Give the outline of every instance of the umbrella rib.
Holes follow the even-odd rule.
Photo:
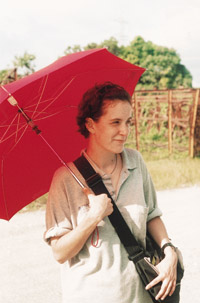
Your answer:
[[[4,142],[12,137],[16,134],[16,131],[14,132],[10,135],[5,138],[5,139],[0,141],[0,144]],[[25,127],[26,129],[26,125],[23,125],[22,127],[18,129],[18,132],[24,128]]]
[[[44,116],[46,117],[38,118],[34,119],[34,121],[38,121],[42,120],[47,119],[56,115],[62,113],[62,111],[58,111],[58,112],[51,114]]]
[[[77,76],[73,77],[70,81],[69,83],[68,81],[68,83],[57,96],[53,99],[51,103],[46,106],[42,111],[42,113],[54,103],[62,94],[74,80],[76,77]],[[36,118],[38,115],[35,115]]]
[[[24,128],[23,132],[22,133],[19,138],[15,141],[15,143],[8,152],[9,153],[12,151],[19,142],[23,136],[26,131],[28,127],[28,126],[27,124]]]
[[[44,112],[40,111],[42,112],[36,112],[38,113],[37,117],[38,116],[41,114],[46,114],[46,116],[38,118],[35,118],[34,121],[38,121],[42,120],[47,119],[63,112],[63,110],[67,110],[69,108],[77,108],[77,106],[73,106],[69,105],[67,106],[63,109],[54,113],[50,114],[50,112],[48,115],[48,112]],[[28,112],[26,109],[26,114],[27,112],[29,113],[33,112],[29,110]]]
[[[18,121],[16,122],[18,122],[16,126],[15,140],[15,143],[17,141],[17,137],[19,129],[19,127],[20,115],[18,115]]]
[[[49,114],[46,110],[46,112],[42,110],[43,111],[37,111],[36,113],[37,115],[44,114]],[[27,110],[26,108],[26,113],[32,114],[34,112],[31,110]],[[58,111],[59,114],[61,111]],[[34,120],[36,120],[35,118]],[[39,120],[39,119],[38,118],[38,120]]]
[[[54,99],[54,98],[51,97],[51,98],[41,101],[40,100],[40,104],[46,103]],[[36,103],[32,103],[32,104],[25,107],[26,110],[30,108],[32,108],[36,106],[38,104]],[[33,113],[33,110],[32,111]]]
[[[34,117],[35,112],[36,112],[39,105],[43,96],[47,83],[48,79],[48,74],[45,78],[44,82],[46,82],[41,86],[43,86],[42,89],[42,91],[39,98],[37,103],[36,104],[35,110],[34,111],[32,117]]]
[[[1,138],[0,141],[1,144],[4,140],[3,140],[7,133],[11,127],[12,126],[13,126],[14,121],[15,121],[19,114],[17,113],[11,122],[8,126]],[[4,127],[6,126],[2,126],[0,127]]]

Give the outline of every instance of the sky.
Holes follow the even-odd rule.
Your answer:
[[[181,62],[191,73],[193,77],[193,87],[200,87],[200,0],[194,0],[95,0],[36,0],[32,1],[22,0],[0,0],[0,70],[11,67],[15,56],[22,56],[26,52],[36,55],[35,66],[36,70],[44,67],[56,60],[58,57],[63,55],[67,47],[77,45],[85,46],[89,43],[94,42],[99,43],[111,37],[118,39],[120,45],[128,45],[136,36],[140,35],[147,41],[151,41],[156,44],[162,46],[175,49],[180,56]]]

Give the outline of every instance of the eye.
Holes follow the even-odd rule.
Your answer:
[[[117,124],[116,125],[120,123],[120,121],[119,120],[115,120],[111,123],[113,124]]]

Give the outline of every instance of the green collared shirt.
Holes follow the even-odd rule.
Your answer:
[[[98,225],[99,238],[97,247],[91,245],[91,236],[85,244],[82,250],[72,259],[61,265],[63,293],[63,303],[88,303],[92,301],[94,303],[153,303],[144,287],[136,270],[133,262],[129,261],[127,254],[107,216]],[[145,247],[146,225],[149,220],[161,215],[161,212],[157,206],[156,193],[150,176],[140,153],[134,150],[129,149],[125,149],[122,153],[123,166],[120,177],[117,192],[114,191],[111,180],[111,176],[103,173],[96,167],[93,168],[102,175],[102,179],[116,203],[124,218],[138,241]],[[54,236],[61,236],[67,232],[73,230],[83,218],[88,208],[88,200],[80,187],[64,166],[56,172],[50,189],[46,215],[47,230],[45,233],[45,239],[47,240]],[[77,170],[72,162],[70,166],[80,180],[84,183],[85,181]]]

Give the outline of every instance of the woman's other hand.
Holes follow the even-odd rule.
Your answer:
[[[162,282],[161,288],[157,296],[156,295],[156,300],[160,299],[163,300],[165,299],[167,295],[172,295],[175,290],[176,286],[177,272],[177,264],[178,258],[176,253],[173,248],[169,247],[166,247],[164,253],[165,253],[165,257],[156,267],[159,273],[157,277],[152,281],[146,287],[147,290],[154,286],[160,282]]]

